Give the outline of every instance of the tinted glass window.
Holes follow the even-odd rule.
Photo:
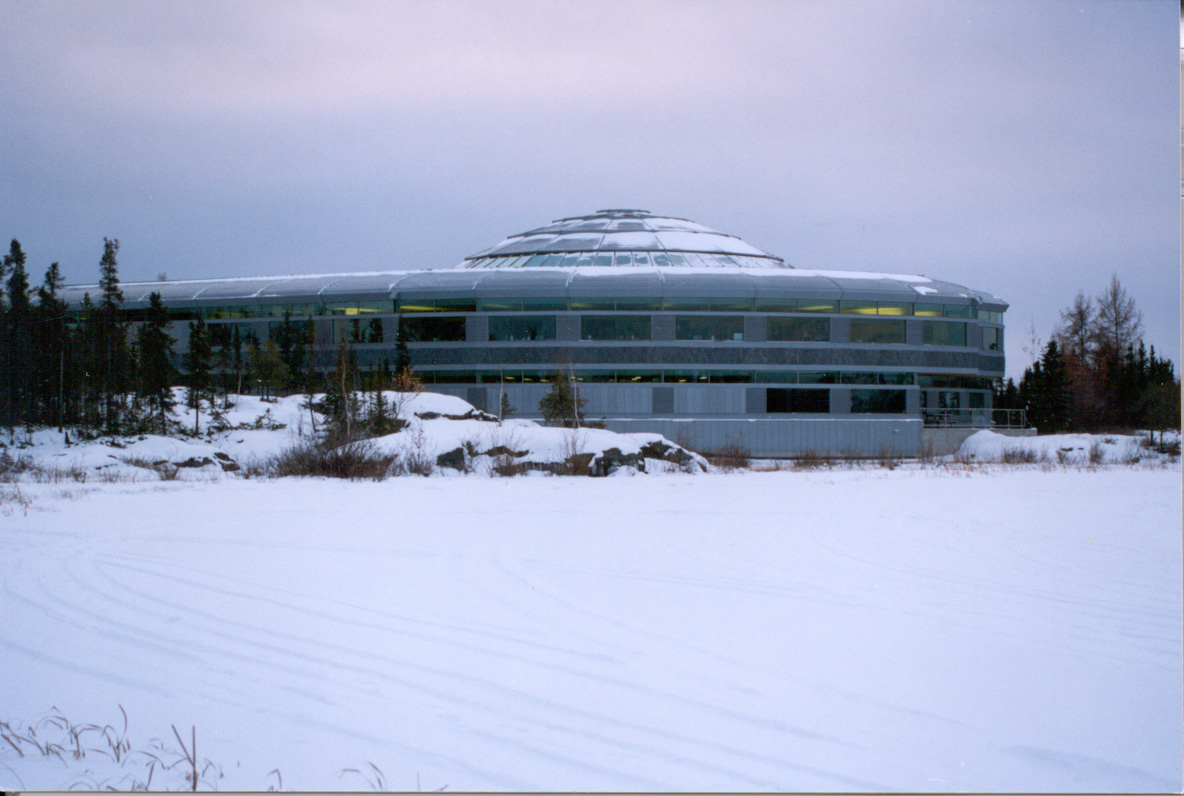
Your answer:
[[[353,344],[378,343],[383,342],[383,323],[381,319],[373,318],[368,320],[356,319],[334,321],[334,342],[339,343],[344,341]]]
[[[840,312],[847,314],[852,314],[875,315],[877,312],[877,304],[873,301],[861,301],[845,300],[840,302]]]
[[[755,381],[767,383],[796,383],[799,375],[795,372],[783,372],[757,371],[755,374]]]
[[[714,317],[676,316],[675,333],[676,340],[692,340],[739,341],[743,340],[743,317]]]
[[[472,312],[476,310],[476,299],[436,299],[434,302],[436,312]]]
[[[660,371],[617,371],[617,383],[653,383],[662,381],[662,376]]]
[[[452,342],[465,341],[465,318],[449,317],[416,317],[403,319],[403,323],[408,342]]]
[[[607,310],[612,311],[615,307],[615,302],[613,298],[572,298],[570,302],[571,310],[575,311],[598,310]]]
[[[966,346],[966,323],[950,323],[925,321],[923,325],[923,343],[930,345]]]
[[[651,316],[614,315],[608,316],[585,315],[581,317],[581,340],[651,340]]]
[[[906,409],[906,394],[904,390],[895,390],[889,389],[873,390],[853,389],[851,393],[851,413],[871,413],[875,414],[892,413],[904,413]]]
[[[823,389],[784,389],[772,388],[767,390],[766,409],[767,413],[829,413],[829,390]]]
[[[999,350],[999,329],[991,327],[986,327],[982,329],[983,341],[982,348],[995,351]]]
[[[708,311],[710,305],[708,299],[692,298],[665,298],[663,304],[663,308],[667,310],[682,311]]]
[[[616,308],[619,310],[659,310],[661,307],[661,298],[629,297],[631,298],[616,298]]]
[[[768,319],[767,340],[775,341],[827,342],[830,338],[830,320],[822,318],[772,317]]]
[[[759,312],[782,312],[786,313],[798,311],[798,301],[795,299],[783,299],[757,298],[755,301],[755,309]]]
[[[490,316],[489,321],[489,341],[521,341],[552,340],[556,339],[556,320],[554,315],[515,315],[511,316]]]
[[[850,322],[850,341],[856,343],[893,344],[905,342],[905,321],[897,320],[853,318]]]
[[[798,299],[798,312],[807,312],[832,313],[836,312],[836,302],[828,300],[804,299]]]

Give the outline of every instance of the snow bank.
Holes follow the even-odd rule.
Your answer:
[[[1115,464],[1136,462],[1142,454],[1140,437],[1123,435],[1060,434],[1029,437],[1015,437],[1002,435],[988,430],[980,430],[964,441],[955,457],[982,462],[1042,462],[1076,464]]]
[[[511,419],[502,423],[458,397],[428,392],[400,393],[387,391],[383,396],[391,414],[408,424],[397,433],[371,440],[376,451],[418,461],[417,473],[429,470],[439,473],[558,472],[603,474],[683,471],[700,473],[710,469],[705,459],[655,434],[622,434],[600,429],[561,429],[541,426],[533,421]],[[79,481],[97,473],[111,479],[128,480],[159,477],[161,473],[181,479],[218,477],[272,457],[295,444],[315,439],[312,429],[323,430],[326,418],[309,409],[307,397],[296,395],[265,401],[255,396],[232,396],[202,405],[197,436],[171,437],[150,434],[79,440],[77,432],[36,431],[29,435],[21,434],[8,453],[61,476],[75,476]],[[194,428],[194,411],[183,404],[184,391],[178,388],[171,423],[180,433]],[[313,395],[314,404],[324,396]]]

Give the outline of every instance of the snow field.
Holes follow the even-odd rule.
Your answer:
[[[139,746],[196,724],[200,754],[222,767],[218,788],[266,789],[278,767],[286,789],[366,788],[359,773],[373,762],[392,789],[705,790],[1180,790],[1182,746],[1180,469],[1022,469],[912,468],[602,479],[394,479],[379,483],[308,479],[85,485],[21,484],[32,500],[29,512],[0,516],[1,720],[33,722],[55,706],[74,721],[112,722],[123,705]],[[29,788],[61,787],[82,774],[97,786],[118,776],[106,762],[22,758],[0,748],[0,784]]]

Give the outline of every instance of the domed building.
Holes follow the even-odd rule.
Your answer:
[[[739,239],[693,222],[633,209],[608,209],[516,234],[448,269],[372,273],[123,283],[128,308],[134,312],[157,290],[177,320],[175,335],[183,347],[187,321],[201,314],[212,328],[228,327],[259,340],[275,334],[283,315],[311,320],[316,331],[314,363],[327,369],[340,342],[351,344],[363,369],[393,362],[400,323],[417,372],[428,389],[458,395],[478,407],[496,412],[504,395],[519,417],[537,417],[549,374],[564,372],[586,403],[586,415],[618,431],[655,431],[706,452],[737,444],[757,456],[918,454],[921,450],[948,447],[950,430],[992,425],[990,383],[1004,373],[1002,316],[1008,304],[988,293],[923,276],[797,269]],[[91,285],[68,288],[66,297],[77,307]]]

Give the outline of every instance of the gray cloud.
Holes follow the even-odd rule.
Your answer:
[[[1043,337],[1078,288],[1096,293],[1116,271],[1146,312],[1148,341],[1174,354],[1179,350],[1178,29],[1174,3],[1050,2],[828,3],[672,3],[10,3],[0,7],[9,47],[0,88],[0,216],[38,264],[60,259],[71,281],[92,281],[104,235],[121,237],[124,278],[179,277],[447,266],[505,236],[562,216],[610,206],[642,206],[732,232],[803,267],[876,269],[929,274],[993,291],[1010,301],[1008,352],[1013,373],[1027,364],[1017,345],[1030,321]]]

